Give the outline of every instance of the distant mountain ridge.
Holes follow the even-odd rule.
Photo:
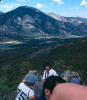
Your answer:
[[[4,13],[0,11],[0,14]]]
[[[61,16],[52,12],[46,14],[49,16],[50,16],[59,21],[63,21],[66,22],[66,21],[63,16]]]
[[[24,6],[20,6],[22,7],[19,7],[9,12],[1,14],[0,17],[0,40],[6,39],[10,39],[19,40],[24,39],[26,40],[30,38],[71,38],[87,36],[87,23],[81,23],[77,25],[75,25],[69,22],[59,21],[51,17],[37,9],[32,7]]]
[[[47,13],[47,15],[48,15],[59,21],[68,22],[74,24],[87,23],[87,19],[86,18],[76,17],[67,17],[61,16],[57,14],[53,13]]]

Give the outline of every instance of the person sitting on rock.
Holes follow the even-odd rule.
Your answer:
[[[37,80],[37,76],[33,74],[30,75],[26,76],[28,77],[25,77],[24,81],[21,82],[18,87],[17,91],[17,95],[15,100],[33,100],[35,97],[34,92],[32,88],[36,80]]]
[[[45,63],[47,64],[44,64],[44,70],[45,68],[43,75],[42,80],[45,81],[45,79],[52,75],[57,76],[58,76],[57,72],[51,68],[50,64],[49,63]]]

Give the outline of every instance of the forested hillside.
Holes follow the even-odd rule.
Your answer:
[[[51,62],[54,68],[56,68],[56,70],[60,73],[63,71],[68,69],[76,71],[80,73],[83,81],[84,82],[87,84],[86,75],[87,77],[87,38],[83,38],[85,39],[81,39],[73,40],[72,42],[64,44],[54,46],[49,52],[45,52],[45,53],[40,55],[36,54],[38,55],[32,59],[32,63],[33,63],[38,66],[42,64],[42,63],[46,61]]]
[[[48,62],[50,62],[53,68],[60,74],[64,71],[69,69],[75,71],[77,71],[81,76],[83,83],[87,85],[87,77],[86,79],[87,73],[87,38],[84,38],[80,39],[76,39],[69,42],[62,43],[60,44],[45,46],[38,46],[34,48],[16,48],[8,50],[1,50],[0,53],[0,94],[1,92],[0,97],[1,97],[8,94],[13,93],[16,91],[17,87],[21,80],[24,76],[29,70],[33,70],[37,69],[40,74],[42,74],[43,70],[43,63]]]

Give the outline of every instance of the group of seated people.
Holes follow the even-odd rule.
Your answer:
[[[87,100],[87,87],[80,85],[80,81],[76,78],[75,77],[70,80],[70,83],[65,83],[67,82],[52,70],[55,74],[56,75],[51,75],[47,76],[49,77],[45,76],[45,72],[47,71],[44,71],[44,73],[43,77],[45,77],[47,78],[42,81],[44,81],[43,83],[43,87],[41,95],[39,97],[35,97],[34,90],[32,88],[37,80],[39,78],[36,75],[32,74],[29,75],[25,77],[25,78],[19,85],[17,91],[17,95],[15,100]]]

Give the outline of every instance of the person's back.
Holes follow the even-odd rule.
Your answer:
[[[34,91],[31,89],[35,83],[36,79],[37,81],[37,76],[33,74],[30,75],[27,75],[29,76],[25,77],[24,81],[19,84],[17,91],[17,95],[15,100],[33,100],[35,98]]]
[[[35,99],[34,98],[34,91],[27,86],[23,83],[20,83],[18,87],[17,94],[17,96],[15,100],[27,100],[28,96],[29,98],[29,100]]]
[[[87,87],[86,87],[79,85],[68,83],[64,83],[66,84],[60,84],[56,86],[54,90],[50,99],[51,100],[87,100]]]

